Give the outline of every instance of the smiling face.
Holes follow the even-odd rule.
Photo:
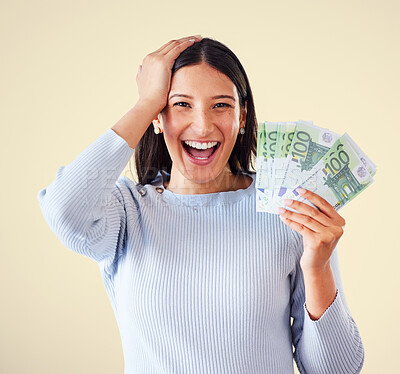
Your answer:
[[[172,160],[171,178],[170,183],[175,189],[179,188],[178,193],[184,193],[191,189],[201,189],[201,193],[212,192],[229,188],[226,184],[232,182],[232,175],[230,171],[228,161],[239,133],[239,128],[245,126],[246,111],[240,108],[238,95],[235,85],[228,77],[203,61],[201,64],[183,67],[176,71],[172,79],[167,105],[159,117],[160,122],[158,126],[162,128],[166,145]],[[211,150],[203,149],[217,143]],[[199,151],[193,148],[202,148]]]

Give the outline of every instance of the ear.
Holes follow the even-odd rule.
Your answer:
[[[157,117],[158,118],[155,118],[152,122],[152,123],[154,127],[158,127],[160,130],[160,132],[162,132],[164,131],[163,127],[164,127],[163,123],[163,119],[161,113],[159,113]]]
[[[247,115],[247,101],[245,101],[245,108],[243,109],[241,109],[241,114],[240,119],[241,125],[242,123],[244,127],[245,126]]]

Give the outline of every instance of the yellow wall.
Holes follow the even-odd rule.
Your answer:
[[[251,82],[259,121],[313,120],[316,125],[327,127],[339,133],[348,132],[378,166],[377,181],[340,212],[347,221],[346,232],[339,245],[342,278],[346,297],[353,316],[358,325],[366,351],[364,374],[394,373],[397,367],[399,326],[397,316],[400,305],[398,296],[400,248],[398,241],[399,136],[400,38],[399,15],[400,3],[394,0],[278,1],[199,1],[192,4],[182,1],[63,1],[4,1],[0,4],[1,54],[0,64],[2,205],[1,214],[1,251],[0,274],[2,301],[0,312],[0,373],[123,373],[123,355],[117,325],[96,263],[66,249],[45,223],[37,201],[37,193],[54,179],[58,168],[69,163],[136,103],[138,94],[135,80],[138,66],[146,55],[170,40],[197,33],[220,40],[231,48],[243,63]]]

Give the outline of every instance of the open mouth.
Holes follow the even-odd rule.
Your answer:
[[[207,160],[211,158],[219,147],[220,147],[221,143],[219,141],[215,146],[205,149],[198,149],[190,146],[183,141],[181,141],[181,143],[184,149],[189,156],[197,160]]]

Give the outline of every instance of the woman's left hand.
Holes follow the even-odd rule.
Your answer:
[[[283,222],[303,236],[303,240],[304,252],[301,258],[300,263],[303,272],[318,272],[325,269],[330,263],[330,258],[333,251],[344,231],[345,221],[326,200],[311,191],[302,189],[297,189],[298,193],[315,205],[318,209],[314,208],[307,204],[294,200],[285,200],[285,205],[295,210],[300,213],[293,212],[286,210],[280,211],[280,217]]]

